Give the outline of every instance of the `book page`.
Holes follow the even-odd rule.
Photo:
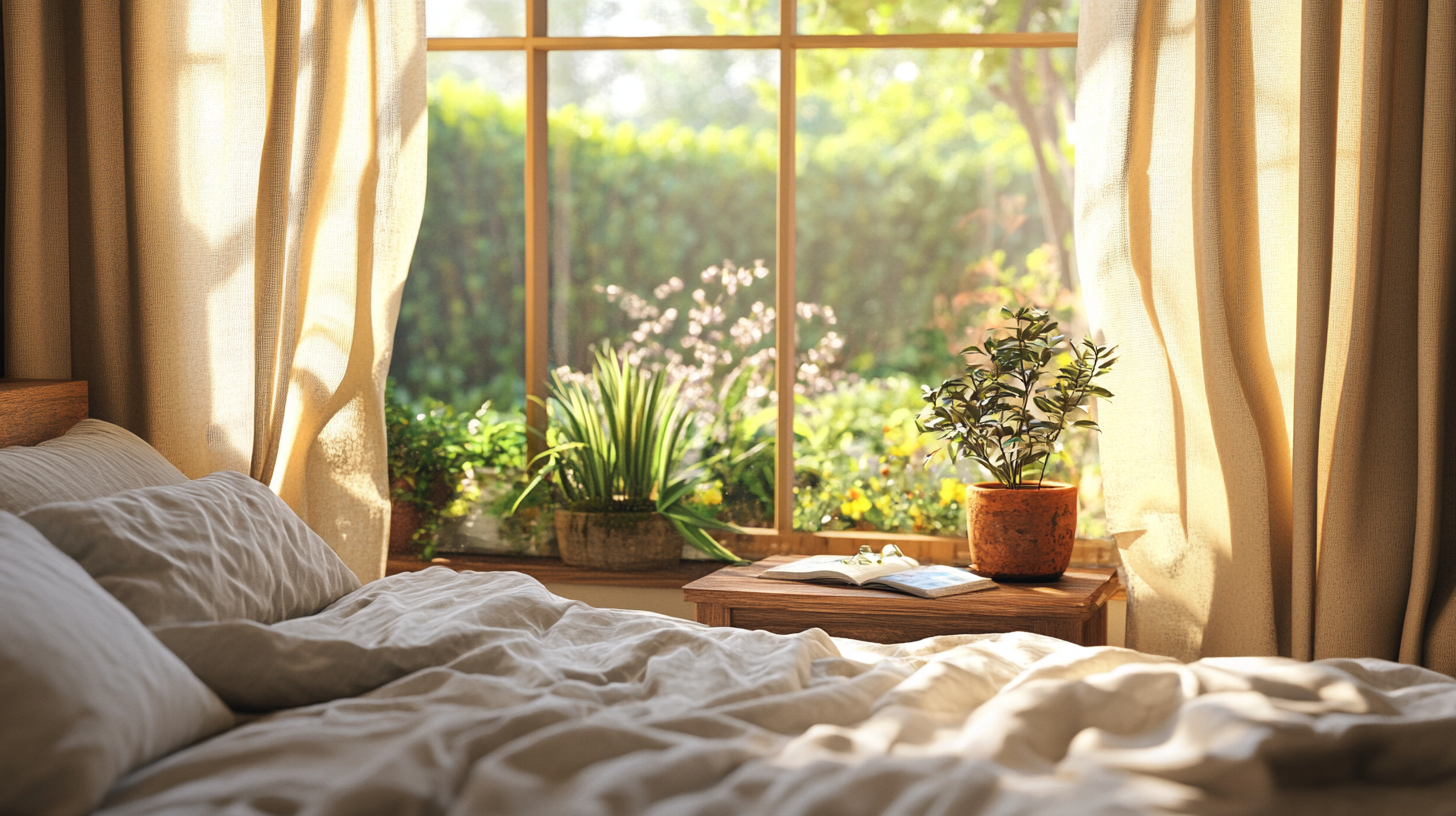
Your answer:
[[[932,565],[902,572],[868,582],[874,585],[884,586],[924,597],[937,597],[946,595],[993,588],[997,585],[989,579],[958,568]]]
[[[762,573],[759,577],[799,580],[827,579],[857,585],[876,578],[910,569],[918,566],[918,562],[909,557],[892,557],[884,559],[883,563],[860,564],[856,563],[845,563],[847,556],[828,555],[808,557],[788,564],[776,566]]]

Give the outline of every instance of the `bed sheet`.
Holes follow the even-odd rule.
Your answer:
[[[789,636],[700,625],[648,613],[594,608],[552,595],[533,579],[514,573],[458,573],[435,568],[370,584],[358,592],[414,598],[380,637],[432,662],[365,694],[267,714],[135,771],[111,793],[105,814],[702,814],[794,814],[1239,813],[1456,813],[1456,681],[1428,670],[1375,660],[1337,660],[1308,664],[1274,658],[1208,659],[1191,664],[1112,647],[1086,648],[1026,633],[945,637],[889,646],[832,638],[817,630]]]

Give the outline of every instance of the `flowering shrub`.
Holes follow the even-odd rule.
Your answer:
[[[773,524],[773,485],[777,394],[772,387],[777,354],[773,344],[776,316],[771,292],[752,288],[768,279],[769,271],[760,260],[750,268],[727,261],[701,271],[692,287],[677,275],[659,284],[646,296],[617,285],[600,286],[596,289],[637,325],[618,349],[631,365],[666,368],[669,376],[682,382],[682,399],[699,416],[698,445],[695,454],[717,491],[716,514],[722,519],[751,527]],[[840,384],[854,380],[837,365],[843,338],[833,329],[838,320],[831,307],[801,302],[797,307],[797,325],[813,329],[819,339],[798,355],[796,393],[806,396],[831,392]],[[557,375],[580,381],[582,375],[562,367]]]
[[[618,348],[625,359],[636,365],[665,365],[669,377],[683,382],[683,396],[694,409],[713,411],[720,409],[723,396],[717,384],[735,384],[740,375],[748,375],[743,395],[751,403],[776,400],[773,383],[775,309],[771,302],[751,297],[749,290],[771,274],[760,259],[749,269],[725,260],[721,266],[710,266],[698,275],[700,283],[689,292],[687,283],[675,275],[652,289],[650,299],[616,284],[595,288],[638,325]],[[832,308],[818,304],[798,303],[796,325],[813,328],[820,339],[798,355],[796,393],[809,394],[830,391],[847,376],[836,365],[844,340],[833,328],[838,320]],[[762,294],[771,301],[772,290]]]

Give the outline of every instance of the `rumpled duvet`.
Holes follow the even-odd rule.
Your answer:
[[[705,626],[643,612],[598,609],[554,596],[529,577],[511,573],[460,573],[434,568],[370,584],[314,616],[280,624],[160,633],[211,684],[231,676],[231,705],[259,709],[297,699],[316,702],[273,711],[133,772],[109,795],[105,814],[649,814],[853,816],[857,814],[1346,813],[1456,813],[1456,681],[1428,670],[1376,660],[1207,659],[1191,664],[1112,647],[1086,648],[1026,633],[944,637],[888,646],[831,638],[816,629],[793,636]]]

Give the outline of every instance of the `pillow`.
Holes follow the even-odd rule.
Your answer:
[[[77,560],[94,579],[147,625],[248,619],[268,623],[314,613],[361,585],[337,555],[266,486],[238,472],[221,471],[180,485],[135,489],[91,501],[48,504],[29,511],[22,516],[63,552]]]
[[[92,812],[109,789],[129,770],[231,726],[235,720],[223,703],[147,630],[78,566],[17,517],[0,511],[0,651],[0,780],[0,813],[77,814]]]
[[[0,511],[19,514],[42,504],[60,501],[85,501],[136,488],[180,484],[188,481],[184,475],[147,443],[124,428],[96,419],[84,419],[64,435],[31,447],[18,446],[0,449]]]

